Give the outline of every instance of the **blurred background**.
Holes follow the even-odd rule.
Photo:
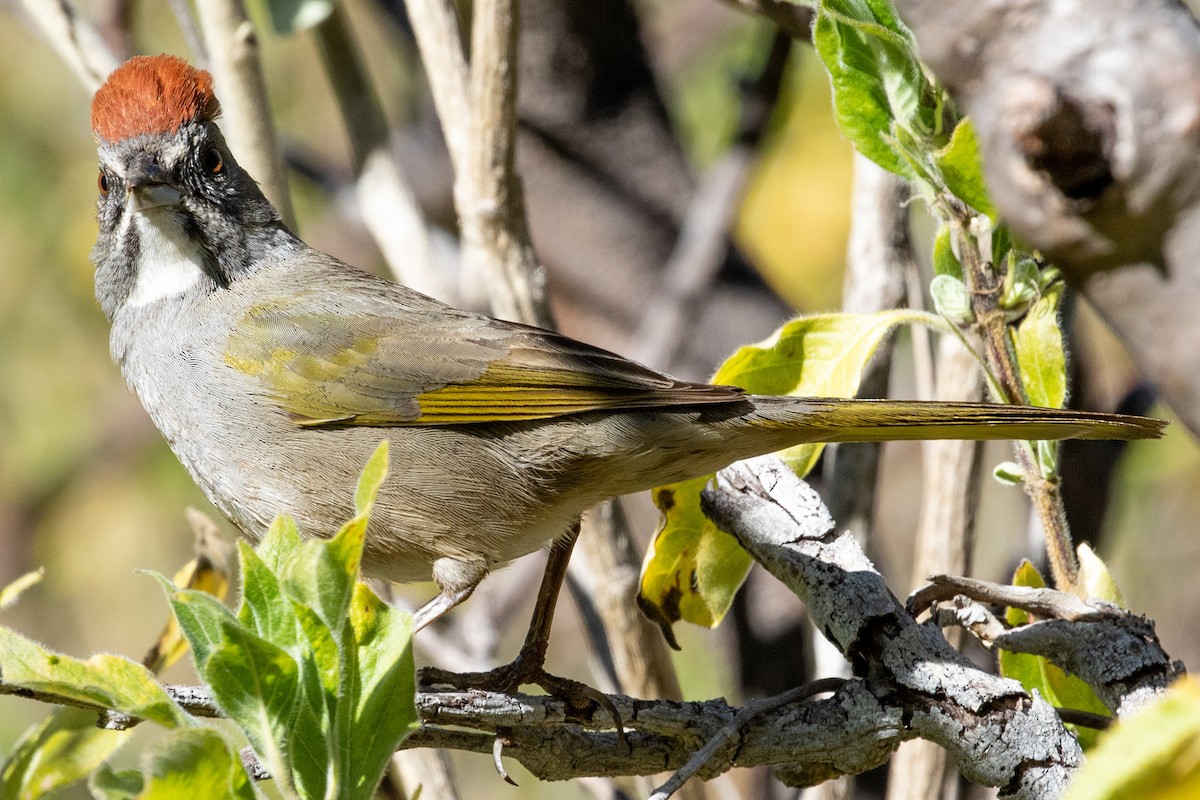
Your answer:
[[[791,314],[840,308],[850,208],[852,152],[833,125],[826,77],[806,44],[797,42],[774,87],[767,58],[775,41],[772,24],[715,0],[647,0],[635,3],[527,0],[522,55],[520,168],[524,177],[535,245],[549,272],[555,308],[564,331],[688,378],[703,379],[738,345],[762,339]],[[89,96],[11,0],[0,0],[0,585],[44,565],[46,579],[0,618],[2,624],[77,656],[108,650],[141,659],[168,615],[160,588],[138,569],[171,574],[191,557],[192,536],[183,511],[190,505],[215,514],[164,444],[108,359],[107,324],[93,298],[89,251],[95,237],[96,160],[88,122]],[[1110,565],[1133,610],[1153,618],[1170,655],[1200,664],[1200,593],[1185,590],[1200,559],[1200,453],[1182,425],[1173,425],[1164,441],[1076,455],[1084,470],[1065,478],[1077,535],[1089,538]],[[259,27],[271,105],[289,166],[299,232],[310,244],[358,266],[387,272],[357,207],[347,138],[311,35],[273,35],[260,7],[250,4]],[[797,601],[754,576],[733,618],[717,630],[678,629],[682,651],[674,655],[686,699],[726,696],[733,702],[795,684],[807,663]],[[449,168],[410,33],[395,2],[344,0],[347,15],[396,136],[395,152],[429,220],[453,229]],[[687,330],[674,347],[647,351],[637,335],[658,300],[660,280],[696,191],[737,145],[747,157],[746,178],[712,284],[687,304]],[[912,540],[920,495],[919,444],[885,447],[871,551],[900,597],[911,591]],[[1075,396],[1084,407],[1108,410],[1152,403],[1118,344],[1081,302],[1073,310]],[[1027,504],[1021,492],[985,478],[973,572],[981,578],[1004,581],[1027,550]],[[78,4],[121,52],[191,54],[166,3],[98,0]],[[521,789],[500,789],[487,757],[460,756],[466,796],[586,797],[584,788],[540,784],[511,764]],[[587,674],[570,603],[564,602],[551,656],[551,670],[577,678]],[[0,754],[47,709],[29,701],[0,696]],[[898,334],[890,385],[895,396],[912,396],[912,339]],[[532,600],[513,594],[513,628],[499,646],[504,659],[516,652]],[[757,778],[739,775],[719,791],[767,797]],[[639,538],[648,542],[656,519],[644,501],[632,512]],[[986,451],[984,469],[1011,457],[999,444]],[[403,592],[414,604],[428,597],[432,587],[409,587]],[[164,676],[175,683],[195,679],[183,664]],[[913,230],[929,235],[920,208],[913,207]]]

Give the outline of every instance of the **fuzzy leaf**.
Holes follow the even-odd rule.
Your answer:
[[[1066,361],[1058,315],[1061,291],[1060,286],[1044,294],[1033,306],[1018,326],[1014,338],[1018,364],[1030,404],[1050,408],[1062,408],[1066,398]]]
[[[252,800],[256,795],[238,756],[216,731],[205,729],[191,729],[176,732],[161,742],[144,757],[144,772],[147,782],[138,800],[175,800],[182,797],[211,798],[227,798],[241,800]]]
[[[946,186],[953,194],[976,210],[995,220],[997,213],[987,193],[978,141],[970,118],[963,118],[955,127],[948,144],[935,154],[935,160]]]
[[[52,710],[43,720],[26,731],[14,746],[0,774],[0,797],[16,800],[34,800],[85,778],[116,750],[128,737],[131,731],[104,730],[96,726],[96,712],[72,707],[59,707]]]
[[[350,623],[356,648],[348,689],[338,701],[350,704],[353,722],[346,740],[345,778],[350,797],[356,800],[370,800],[399,742],[418,727],[415,705],[415,673],[411,647],[412,621],[409,615],[384,603],[365,584],[359,583],[355,588],[350,614]]]
[[[200,670],[222,712],[240,727],[272,774],[278,777],[290,775],[289,762],[286,756],[290,732],[297,711],[298,667],[295,660],[284,650],[252,634],[233,620],[222,623],[222,643],[213,650]]]
[[[190,717],[174,702],[146,668],[121,656],[98,654],[84,661],[49,650],[9,629],[0,627],[0,673],[8,685],[80,701],[156,722],[167,727],[191,725]]]
[[[934,92],[915,56],[911,34],[895,14],[887,0],[825,0],[819,4],[812,41],[831,79],[835,117],[842,131],[861,153],[889,171],[911,179],[922,177],[925,170],[906,151],[905,143],[936,133],[939,121]]]
[[[1160,701],[1101,735],[1099,743],[1068,789],[1064,800],[1186,800],[1200,796],[1200,686],[1195,679],[1188,677],[1177,681]]]
[[[1106,601],[1127,609],[1128,604],[1115,579],[1106,565],[1087,543],[1082,543],[1077,546],[1080,582],[1089,597]]]

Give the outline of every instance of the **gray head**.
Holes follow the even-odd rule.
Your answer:
[[[91,256],[96,268],[96,295],[110,321],[125,307],[141,307],[186,294],[221,291],[256,267],[252,253],[262,255],[278,245],[294,241],[252,178],[237,165],[214,121],[220,110],[210,75],[171,55],[134,57],[117,68],[95,94],[90,122],[97,141],[100,170],[98,207],[99,235]]]

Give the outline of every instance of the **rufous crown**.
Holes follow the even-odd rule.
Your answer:
[[[100,140],[114,142],[144,134],[173,133],[186,123],[213,120],[220,112],[220,106],[213,92],[212,77],[208,72],[195,68],[179,57],[163,54],[155,56],[135,56],[116,68],[97,91],[92,101],[91,124],[94,135]]]

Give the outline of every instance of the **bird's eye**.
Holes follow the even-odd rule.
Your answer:
[[[222,172],[224,168],[223,158],[219,150],[215,147],[211,147],[204,153],[203,160],[203,166],[205,170],[214,175]]]
[[[107,176],[102,169],[99,173],[97,182],[99,191],[102,196],[107,196],[109,192],[109,181]]]

